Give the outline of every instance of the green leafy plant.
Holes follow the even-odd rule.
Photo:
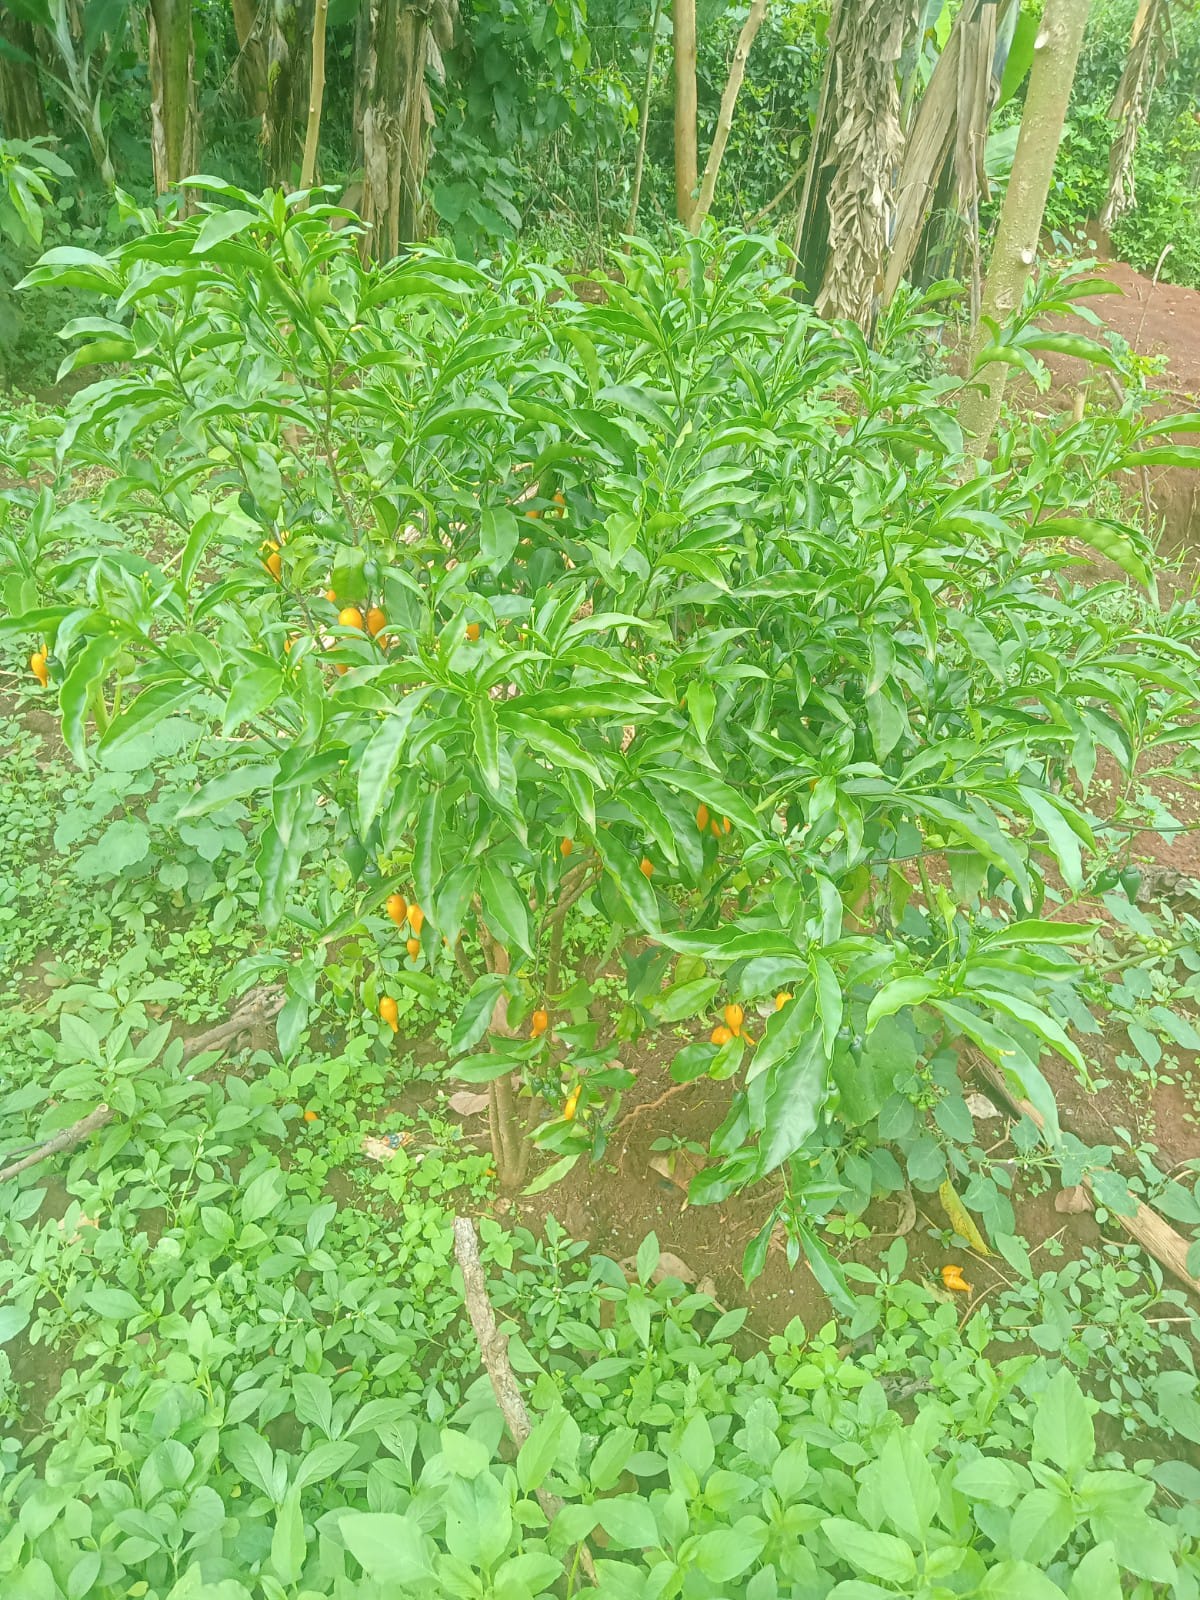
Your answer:
[[[487,1084],[499,1180],[520,1184],[530,1157],[525,1093],[558,1103],[536,1140],[558,1158],[544,1183],[596,1146],[604,1102],[628,1081],[613,1031],[702,1018],[723,994],[744,1021],[719,1044],[698,1037],[675,1056],[675,1079],[737,1077],[737,1095],[691,1193],[699,1203],[781,1175],[778,1204],[747,1258],[756,1267],[776,1219],[833,1282],[812,1222],[827,1204],[806,1152],[861,1076],[862,1045],[886,1019],[922,1008],[934,1034],[973,1041],[1058,1130],[1038,1054],[1054,1049],[1083,1073],[1083,1058],[1058,1017],[1093,928],[1068,917],[1103,820],[1086,803],[1101,751],[1131,773],[1146,749],[1191,744],[1197,683],[1192,646],[1150,623],[1131,638],[1079,589],[1065,605],[1063,539],[1081,541],[1142,580],[1146,550],[1131,527],[1087,514],[1098,483],[1134,465],[1193,459],[1197,447],[1161,442],[1195,419],[1140,420],[1134,393],[1119,412],[1061,428],[1010,431],[993,465],[963,479],[959,440],[940,403],[949,380],[911,368],[925,310],[899,302],[881,329],[878,354],[795,303],[769,246],[737,237],[684,241],[675,255],[639,247],[602,304],[574,300],[561,276],[514,259],[493,276],[431,250],[369,272],[321,208],[206,185],[224,203],[181,225],[154,222],[108,257],[54,250],[27,280],[92,290],[114,313],[77,322],[69,365],[123,363],[74,400],[51,448],[59,477],[102,468],[102,500],[19,493],[6,586],[14,633],[46,642],[67,745],[78,761],[119,759],[165,722],[183,722],[219,770],[162,811],[177,827],[248,807],[266,927],[290,926],[310,947],[258,957],[246,976],[287,969],[284,1053],[298,1047],[331,947],[375,941],[379,966],[341,987],[342,1016],[386,1041],[409,989],[430,1005],[468,985],[448,1040],[455,1076]],[[589,1014],[587,988],[560,986],[565,919],[577,904],[606,927],[605,949],[626,949],[632,1011],[618,1019]],[[1108,347],[1034,332],[1038,307],[1071,308],[1082,291],[1060,275],[1047,278],[999,347],[1027,363],[1056,342],[1112,364]],[[327,872],[335,844],[348,870]]]

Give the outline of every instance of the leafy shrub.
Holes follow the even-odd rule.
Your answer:
[[[1054,575],[1070,561],[1049,540],[1072,535],[1144,578],[1145,554],[1131,530],[1082,515],[1105,474],[1189,454],[1135,414],[1005,437],[994,465],[966,475],[942,377],[919,374],[910,351],[927,312],[899,305],[873,354],[854,332],[824,326],[790,297],[784,266],[762,240],[686,240],[676,256],[639,248],[601,305],[576,300],[561,275],[515,258],[493,275],[430,251],[370,273],[323,211],[221,190],[236,207],[143,233],[107,257],[57,249],[29,280],[91,290],[111,308],[68,329],[82,341],[67,364],[124,363],[74,400],[55,439],[29,437],[28,470],[54,470],[56,491],[14,491],[8,550],[9,631],[47,639],[69,750],[135,771],[162,725],[182,722],[218,772],[155,817],[253,831],[266,927],[289,923],[310,948],[264,954],[246,976],[283,968],[290,980],[279,1040],[289,1056],[301,1041],[331,939],[380,951],[339,993],[350,1032],[395,1024],[405,990],[435,999],[465,974],[469,989],[450,1040],[456,1075],[489,1084],[501,1179],[519,1183],[528,1160],[518,1089],[562,1108],[537,1133],[564,1166],[603,1143],[612,1095],[629,1082],[616,1036],[699,1018],[728,1002],[731,1038],[694,1038],[674,1059],[675,1078],[743,1076],[692,1198],[711,1202],[789,1165],[782,1217],[829,1278],[809,1217],[823,1204],[805,1151],[824,1124],[868,1123],[893,1087],[888,1060],[869,1066],[863,1043],[884,1020],[920,1009],[947,1038],[969,1037],[1057,1127],[1040,1050],[1083,1063],[1064,1027],[1089,927],[1046,916],[1048,860],[1065,886],[1049,904],[1080,894],[1095,838],[1086,798],[1101,750],[1129,772],[1149,746],[1191,743],[1198,685],[1190,651],[1168,635],[1129,631]],[[564,919],[576,903],[626,955],[630,1003],[621,1017],[590,1015],[588,991],[560,986]],[[1070,311],[1079,291],[1056,277],[997,340],[996,355],[1032,367],[1039,348],[1111,355],[1073,334],[1038,335],[1036,308]],[[386,913],[393,893],[421,908],[403,933]]]

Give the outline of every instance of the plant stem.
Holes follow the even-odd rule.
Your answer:
[[[651,34],[647,57],[646,72],[639,108],[639,134],[632,181],[629,209],[624,232],[631,235],[635,232],[641,191],[648,129],[648,113],[652,87],[653,73],[664,0],[656,0],[651,27]]]

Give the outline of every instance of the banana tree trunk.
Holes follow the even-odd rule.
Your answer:
[[[1166,64],[1169,22],[1167,0],[1142,0],[1133,25],[1130,48],[1109,116],[1118,126],[1110,151],[1108,192],[1098,220],[1106,236],[1116,221],[1136,207],[1134,163],[1139,134],[1148,114],[1152,94]]]
[[[7,46],[0,54],[0,136],[26,140],[47,133],[46,113],[37,67],[35,38],[32,22],[0,4],[0,35]]]
[[[233,16],[239,52],[235,73],[241,96],[247,111],[252,117],[261,118],[265,114],[267,99],[267,71],[265,33],[260,8],[255,0],[233,0]]]
[[[964,433],[981,454],[996,429],[1008,368],[1003,362],[991,362],[975,372],[979,352],[992,337],[987,322],[1004,323],[1018,310],[1036,257],[1046,203],[1088,15],[1091,0],[1047,0],[1034,51],[1034,60],[1011,174],[999,220],[983,298],[982,318],[972,344],[970,368],[975,383],[964,391],[957,416]]]
[[[195,108],[194,55],[191,0],[149,0],[149,53],[151,88],[151,145],[154,185],[159,195],[179,186],[183,179],[195,172],[197,161],[197,129]]]
[[[361,215],[369,229],[364,245],[376,259],[387,260],[422,235],[425,181],[433,116],[425,79],[426,68],[437,48],[430,10],[409,0],[365,0],[359,14],[363,37],[358,56],[362,78],[357,102],[360,110],[363,177]]]
[[[302,155],[302,130],[306,122],[309,100],[310,48],[313,31],[313,0],[270,0],[267,40],[266,108],[263,123],[264,162],[270,184],[290,188],[299,174]]]
[[[797,270],[822,315],[853,320],[866,330],[871,327],[882,284],[892,213],[892,194],[904,147],[900,118],[898,70],[910,9],[894,0],[841,0],[830,20],[827,68],[807,170],[797,230]]]

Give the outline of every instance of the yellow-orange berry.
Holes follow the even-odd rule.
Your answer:
[[[541,1007],[532,1012],[530,1031],[530,1037],[536,1039],[546,1032],[549,1024],[549,1019],[547,1011]]]
[[[396,1000],[389,996],[384,996],[379,1003],[379,1014],[382,1020],[390,1027],[394,1034],[398,1032],[398,1008]]]
[[[403,896],[398,893],[393,893],[387,897],[385,904],[386,913],[393,922],[398,926],[402,925],[406,919],[408,909]]]
[[[713,1044],[718,1046],[722,1046],[728,1043],[734,1036],[727,1026],[719,1025],[712,1030],[710,1037]]]
[[[744,1019],[744,1011],[742,1005],[735,1003],[731,1003],[725,1007],[723,1012],[724,1022],[734,1036],[740,1035]]]
[[[643,857],[639,864],[639,871],[648,879],[653,875],[654,869],[653,864],[647,857]]]

